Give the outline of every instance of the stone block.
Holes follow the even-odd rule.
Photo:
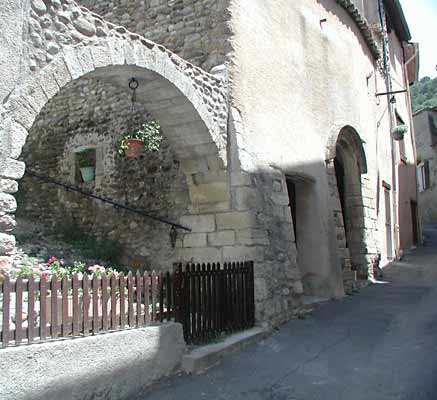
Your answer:
[[[201,160],[195,159],[184,159],[182,160],[181,161],[181,167],[185,174],[194,174],[200,171],[202,169],[201,168],[199,164]]]
[[[299,280],[300,281],[295,281],[293,284],[293,294],[298,295],[302,295],[304,292],[304,290],[302,282]]]
[[[18,182],[15,181],[10,179],[1,179],[0,177],[0,192],[9,193],[16,193],[18,190]]]
[[[258,246],[251,247],[245,246],[224,246],[223,249],[223,257],[225,261],[261,261],[264,259],[264,255],[263,248]]]
[[[248,187],[238,187],[234,189],[235,193],[233,199],[234,207],[238,210],[247,210],[257,208],[258,204],[258,198],[257,194],[258,194],[256,189]]]
[[[15,218],[12,216],[7,214],[5,215],[1,215],[0,218],[0,232],[9,232],[13,230],[15,228],[16,224]]]
[[[51,70],[47,69],[44,69],[40,72],[39,77],[39,82],[41,86],[42,89],[47,96],[47,98],[51,99],[53,97],[59,92],[59,87],[57,83]]]
[[[12,118],[17,122],[27,129],[31,128],[37,115],[36,111],[32,109],[29,103],[27,102],[26,97],[20,97],[22,96],[11,99],[10,104],[10,109]]]
[[[235,232],[231,230],[227,231],[216,232],[208,234],[208,244],[211,246],[227,246],[234,245],[235,243]]]
[[[183,243],[184,247],[188,248],[191,247],[206,247],[207,245],[207,237],[206,233],[193,233],[191,234],[185,234],[184,236]]]
[[[15,122],[10,119],[6,119],[3,123],[0,128],[0,153],[7,157],[14,159],[18,158],[25,143],[28,133],[26,129],[21,125]]]
[[[201,213],[220,213],[231,210],[230,203],[230,201],[226,202],[212,203],[201,203],[193,204],[189,205],[188,209],[190,213],[194,214]]]
[[[217,214],[216,219],[217,223],[217,227],[219,230],[236,229],[243,229],[248,228],[254,226],[255,222],[255,216],[252,212],[248,211],[242,212],[234,212],[219,214]]]
[[[61,88],[68,84],[72,79],[71,75],[63,58],[61,58],[51,63],[47,68],[52,71],[53,75],[56,80],[56,81],[60,88]]]
[[[236,231],[237,239],[237,243],[247,245],[268,245],[270,242],[269,237],[267,231],[262,230],[258,229],[245,229]]]
[[[251,186],[252,184],[251,176],[249,174],[242,172],[232,172],[231,175],[231,185],[234,186]]]
[[[187,248],[181,249],[182,262],[204,263],[211,262],[222,262],[222,255],[221,250],[213,247],[202,247],[200,248]]]
[[[203,215],[193,215],[185,216],[181,217],[180,221],[181,225],[191,228],[194,233],[201,232],[212,232],[216,230],[215,223],[215,219],[214,215],[208,214]]]
[[[84,74],[82,67],[79,60],[76,55],[75,49],[69,47],[65,47],[63,50],[64,59],[68,69],[73,79],[76,79],[80,77]]]
[[[91,52],[89,48],[87,47],[83,47],[85,48],[77,48],[76,50],[76,54],[79,61],[81,65],[82,69],[85,74],[93,71],[95,68]]]
[[[33,76],[27,80],[25,84],[26,90],[25,95],[29,104],[31,105],[34,110],[40,112],[43,107],[47,102],[48,98],[46,93],[41,86],[39,80],[36,80]]]
[[[24,174],[25,166],[24,162],[18,161],[14,159],[8,158],[4,159],[0,158],[0,177],[6,178],[17,179],[21,179]]]
[[[14,251],[16,242],[14,237],[15,236],[4,233],[0,233],[0,255],[6,255],[10,254]]]
[[[17,206],[16,199],[11,194],[1,193],[0,194],[0,212],[12,213],[16,211]]]
[[[77,30],[77,31],[86,36],[92,37],[96,34],[96,30],[95,25],[90,22],[86,19],[81,17],[78,18],[73,21],[73,25]]]
[[[201,157],[210,155],[217,154],[217,145],[214,143],[210,143],[206,144],[193,146],[191,145],[182,145],[178,148],[175,149],[180,158],[188,158],[193,157],[193,152],[195,156]]]
[[[197,185],[193,184],[189,185],[189,189],[190,197],[193,203],[216,203],[229,201],[229,189],[227,183],[223,182],[211,182],[213,183],[201,184]]]
[[[274,204],[282,206],[286,206],[288,205],[290,201],[288,195],[283,193],[284,192],[273,192],[271,196],[271,199]]]
[[[114,65],[123,65],[125,62],[125,55],[124,50],[123,41],[115,40],[109,40],[108,43],[109,49],[110,47],[111,58]]]
[[[267,299],[269,296],[269,294],[266,281],[264,278],[255,278],[254,283],[255,300],[257,301],[261,301]]]
[[[92,55],[94,62],[95,67],[97,68],[101,67],[105,67],[109,65],[112,65],[111,53],[109,48],[107,44],[103,45],[104,44],[101,45],[92,47],[91,50]]]

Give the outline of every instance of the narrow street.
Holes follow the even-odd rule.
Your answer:
[[[150,391],[139,396],[140,400],[186,400],[206,399],[243,400],[389,400],[435,400],[437,396],[437,307],[437,225],[425,230],[426,245],[405,256],[403,260],[384,270],[384,283],[375,284],[363,290],[357,295],[323,305],[304,320],[294,320],[282,326],[280,330],[264,341],[242,352],[229,356],[218,366],[199,376],[180,376],[162,382]]]

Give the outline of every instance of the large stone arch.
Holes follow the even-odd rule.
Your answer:
[[[2,147],[0,151],[0,174],[11,188],[5,192],[13,193],[17,188],[13,180],[23,177],[25,164],[18,160],[29,130],[43,107],[68,84],[83,77],[91,77],[110,81],[125,89],[130,78],[135,77],[140,83],[138,98],[149,106],[159,120],[167,138],[181,161],[182,167],[188,176],[200,173],[203,177],[190,185],[193,215],[200,209],[204,211],[218,202],[221,211],[226,210],[222,203],[229,203],[229,191],[225,172],[227,161],[227,116],[226,83],[222,77],[211,75],[187,62],[163,47],[125,29],[107,22],[97,15],[69,0],[33,0],[29,10],[28,35],[26,44],[25,71],[13,90],[0,107],[0,128]],[[14,226],[12,214],[16,207],[14,198],[8,193],[1,193],[2,231],[9,232]],[[0,253],[8,253],[13,243],[13,237],[2,233],[5,245],[0,246]],[[217,191],[221,193],[217,200]]]
[[[358,133],[351,125],[338,125],[333,129],[332,129],[327,141],[325,159],[326,161],[333,160],[336,156],[338,143],[349,148],[355,154],[358,165],[360,169],[360,173],[363,174],[367,173],[367,160],[363,145],[363,142]]]
[[[356,271],[359,276],[367,276],[367,268],[368,260],[365,230],[366,226],[363,196],[363,177],[367,172],[367,162],[362,140],[356,129],[346,124],[330,137],[326,149],[326,161],[333,199],[333,210],[337,233],[337,244],[340,258],[342,262],[345,275],[349,277],[348,273],[350,268]],[[347,291],[349,285],[346,281],[345,286]]]

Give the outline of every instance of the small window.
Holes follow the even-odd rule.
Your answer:
[[[429,168],[429,162],[430,161],[426,160],[424,162],[420,163],[417,167],[417,172],[418,186],[419,192],[423,192],[424,191],[430,187]]]
[[[88,183],[94,181],[95,177],[96,163],[96,152],[95,148],[87,148],[80,151],[75,152],[76,175],[75,177],[76,183]]]

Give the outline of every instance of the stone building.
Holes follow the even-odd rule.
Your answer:
[[[422,223],[437,223],[437,155],[436,151],[437,147],[437,107],[422,109],[416,112],[413,117],[414,121],[414,128],[417,152],[417,167],[418,189],[419,193],[418,197],[420,214]]]
[[[21,213],[59,226],[70,221],[98,237],[120,240],[126,261],[152,268],[169,268],[173,261],[204,261],[255,260],[256,319],[278,323],[291,317],[303,294],[341,298],[356,279],[372,279],[374,260],[380,256],[385,264],[414,243],[416,220],[412,205],[416,200],[414,142],[412,136],[408,87],[417,77],[418,55],[398,1],[307,0],[270,2],[263,0],[84,0],[79,5],[72,0],[5,0],[0,6],[1,38],[0,72],[4,78],[0,87],[0,191],[0,253],[13,252],[17,184],[20,180]],[[139,125],[149,117],[159,120],[165,140],[160,150],[134,160],[118,158],[114,150],[121,131]],[[168,226],[36,181],[24,173],[26,169],[187,227],[191,233],[179,228],[173,248]],[[76,155],[85,148],[94,150],[96,178],[87,184],[79,179]],[[399,143],[391,138],[391,130],[398,124],[406,124],[410,130]],[[134,78],[139,82],[133,109],[129,81]]]

